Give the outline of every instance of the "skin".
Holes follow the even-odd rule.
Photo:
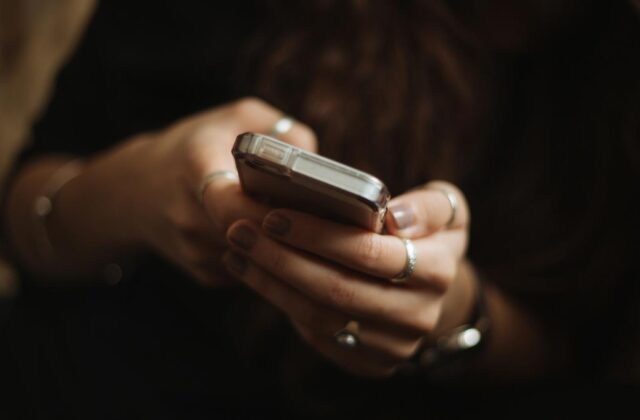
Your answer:
[[[237,134],[247,131],[267,131],[280,116],[281,112],[254,98],[247,98],[179,121],[159,133],[146,133],[124,142],[106,153],[91,157],[81,175],[67,183],[57,194],[55,208],[47,222],[48,232],[56,252],[49,258],[42,259],[34,252],[37,234],[33,227],[32,204],[51,175],[67,161],[70,157],[45,157],[26,166],[16,178],[7,200],[7,209],[4,222],[14,249],[27,267],[37,274],[51,278],[79,277],[94,273],[106,263],[143,250],[152,249],[182,267],[203,285],[215,286],[223,280],[219,262],[225,243],[225,232],[229,225],[240,218],[260,221],[270,209],[243,194],[238,183],[220,178],[208,185],[200,203],[199,190],[201,181],[207,174],[220,170],[236,171],[230,151]],[[310,150],[315,150],[315,136],[304,124],[297,124],[282,140]]]
[[[438,190],[411,191],[399,199],[423,211],[416,212],[422,218],[404,232],[399,232],[389,223],[391,234],[382,235],[335,223],[291,210],[281,209],[270,212],[261,225],[250,221],[238,221],[229,230],[228,235],[234,254],[226,257],[227,266],[247,284],[288,315],[301,335],[328,357],[345,368],[364,375],[381,376],[392,374],[395,368],[414,354],[425,335],[433,333],[445,306],[445,297],[456,300],[457,311],[451,311],[450,317],[441,321],[452,327],[464,323],[471,304],[471,286],[466,283],[456,283],[457,288],[451,287],[456,278],[458,263],[466,248],[468,211],[465,204],[451,229],[443,229],[451,211],[448,200]],[[406,259],[404,245],[395,234],[410,233],[416,247],[418,264],[414,273],[406,285],[394,285],[388,279],[402,272]],[[362,345],[356,352],[337,347],[332,336],[351,319],[357,319],[361,324],[359,334]],[[290,227],[283,232],[270,229],[274,218],[285,218]]]
[[[478,280],[469,262],[464,259],[468,238],[469,212],[463,194],[454,186],[445,182],[431,182],[421,189],[411,191],[393,200],[389,209],[401,207],[414,215],[412,224],[401,231],[396,227],[391,210],[387,219],[388,234],[376,234],[287,209],[278,209],[269,213],[261,224],[247,220],[238,221],[229,228],[228,235],[231,251],[225,255],[224,261],[230,272],[287,315],[301,336],[315,349],[346,370],[359,375],[374,377],[390,376],[414,355],[426,337],[438,337],[466,322],[470,315]],[[499,319],[491,318],[499,335],[488,344],[494,353],[479,363],[478,373],[489,367],[492,380],[511,380],[535,375],[535,369],[545,366],[537,338],[536,323],[495,288],[488,288],[487,293],[489,311],[500,315]],[[416,248],[418,264],[407,284],[393,284],[388,280],[402,272],[406,259],[406,251],[399,237],[411,238]],[[358,321],[359,346],[354,349],[336,346],[334,334],[352,320]],[[452,225],[446,228],[452,210],[449,202],[439,188],[456,193],[459,207]],[[532,357],[519,361],[518,351]],[[520,334],[519,328],[526,328],[528,333]],[[503,355],[507,360],[496,360]]]
[[[237,133],[249,131],[268,132],[282,113],[260,100],[248,98],[182,120],[160,132],[142,134],[88,160],[81,175],[68,182],[58,193],[53,212],[47,220],[47,229],[56,254],[43,257],[36,252],[38,236],[31,207],[52,174],[70,158],[49,156],[27,164],[13,180],[3,221],[14,252],[25,266],[45,281],[85,277],[99,273],[106,263],[150,249],[187,271],[203,287],[222,287],[231,284],[220,263],[222,258],[229,273],[289,316],[292,324],[311,346],[341,367],[360,376],[387,377],[414,354],[425,336],[436,337],[467,321],[478,282],[473,266],[465,257],[470,216],[463,193],[451,184],[437,182],[394,198],[385,234],[375,234],[291,210],[270,208],[244,195],[237,181],[219,178],[207,185],[200,203],[198,187],[206,175],[217,170],[236,170],[230,150]],[[563,355],[562,346],[516,301],[487,282],[485,286],[492,333],[476,369],[486,377],[511,381],[541,374],[554,366],[547,349],[553,345],[555,355]],[[413,239],[416,246],[418,263],[414,274],[405,285],[392,284],[388,279],[401,273],[407,256],[399,236]],[[345,350],[334,342],[334,334],[352,319],[359,322],[360,347]],[[313,132],[299,121],[282,140],[313,151],[317,145]],[[452,212],[447,198],[436,187],[456,193],[460,205],[451,228],[444,227]],[[402,208],[413,216],[411,225],[399,230],[393,219],[393,209]],[[277,218],[288,220],[286,229],[272,229]]]

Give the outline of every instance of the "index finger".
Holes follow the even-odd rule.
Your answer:
[[[236,221],[242,219],[248,219],[259,222],[272,210],[272,208],[250,197],[243,192],[238,181],[227,179],[220,179],[213,182],[205,191],[203,198],[203,205],[211,221],[224,231],[232,224]]]
[[[286,116],[283,112],[263,101],[257,98],[244,98],[231,105],[231,110],[238,118],[234,121],[235,127],[236,135],[249,131],[263,133],[272,136],[277,136],[272,133],[275,129],[277,123],[281,121]],[[317,150],[317,143],[315,134],[308,126],[292,117],[287,116],[286,118],[291,124],[283,131],[278,133],[277,137],[283,141],[292,145],[314,152]]]

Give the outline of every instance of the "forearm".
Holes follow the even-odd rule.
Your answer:
[[[126,163],[140,146],[134,142],[122,146],[88,161],[79,175],[63,185],[55,195],[53,210],[45,219],[39,221],[35,214],[34,205],[53,175],[69,161],[69,157],[51,156],[42,158],[27,165],[16,175],[7,196],[3,222],[14,254],[28,270],[45,277],[71,277],[94,273],[106,263],[121,255],[135,251],[139,246],[139,235],[131,215],[135,213],[131,207],[134,200],[128,200],[127,188],[135,179],[136,175]],[[42,250],[43,234],[51,246],[49,250]]]

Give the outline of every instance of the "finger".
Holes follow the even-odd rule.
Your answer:
[[[296,324],[314,332],[314,336],[330,343],[332,347],[337,347],[334,336],[348,321],[347,317],[314,302],[299,292],[253,264],[237,253],[229,252],[223,256],[223,262],[230,272],[273,305],[281,310]],[[381,326],[375,323],[368,323],[359,328],[358,335],[361,346],[378,360],[393,363],[398,363],[407,359],[413,355],[419,346],[419,336],[415,334],[410,334],[389,326]]]
[[[274,130],[275,124],[286,114],[260,99],[256,98],[244,98],[231,105],[232,111],[239,117],[236,121],[236,128],[237,134],[248,131],[252,131],[262,133],[269,135]],[[290,129],[280,135],[276,136],[283,141],[298,147],[315,152],[317,148],[316,136],[310,127],[292,118],[293,123]]]
[[[403,270],[406,259],[405,248],[401,240],[396,237],[377,234],[358,227],[333,222],[309,214],[287,209],[279,209],[269,213],[262,222],[263,229],[273,237],[296,248],[301,249],[356,270],[370,274],[377,277],[388,278],[394,277]]]
[[[443,229],[452,229],[465,228],[469,222],[469,212],[466,200],[461,191],[452,184],[441,181],[435,181],[427,184],[424,188],[413,190],[395,198],[389,203],[385,226],[389,233],[408,238],[418,238]],[[455,210],[447,195],[448,192],[453,195]]]
[[[395,278],[405,269],[407,254],[404,242],[395,236],[377,234],[358,228],[325,220],[308,214],[286,209],[279,209],[271,212],[264,218],[262,226],[271,236],[291,246],[339,263],[354,270],[385,279]],[[456,261],[464,252],[466,236],[462,230],[436,232],[435,236],[414,241],[417,260],[413,278],[441,288],[448,283],[447,278],[455,271]]]
[[[424,332],[433,328],[441,302],[440,293],[434,290],[417,293],[414,286],[398,287],[387,281],[379,281],[369,276],[346,269],[304,252],[296,250],[275,241],[259,232],[257,224],[242,220],[232,225],[227,234],[232,248],[246,257],[272,275],[282,280],[311,299],[342,313],[346,313],[358,319],[369,319],[402,326],[408,329]]]
[[[233,275],[240,279],[269,302],[281,310],[287,315],[303,338],[317,350],[344,368],[356,374],[368,376],[386,376],[392,373],[393,366],[391,362],[385,360],[383,365],[371,355],[361,349],[342,349],[333,339],[333,333],[337,332],[346,321],[334,311],[324,309],[302,294],[249,262],[239,254],[233,253],[227,253],[223,258],[224,263]],[[326,331],[329,325],[333,326],[336,331]]]
[[[383,378],[391,376],[397,371],[397,363],[393,361],[378,357],[374,354],[365,350],[364,348],[351,349],[338,346],[334,340],[321,335],[318,335],[316,331],[294,322],[294,326],[300,335],[315,349],[341,368],[355,375],[373,378]]]
[[[210,110],[202,113],[177,126],[173,129],[175,138],[181,139],[187,137],[189,141],[184,142],[187,149],[186,155],[189,163],[188,177],[195,184],[202,180],[208,174],[219,170],[235,171],[234,161],[231,156],[231,147],[237,136],[245,132],[270,133],[278,120],[284,115],[282,111],[257,98],[244,98],[225,106]],[[299,121],[295,121],[290,130],[285,134],[281,136],[282,140],[295,146],[308,150],[315,151],[317,147],[315,134],[309,127]]]
[[[259,222],[272,210],[272,208],[249,197],[242,190],[238,182],[222,179],[213,182],[205,191],[203,197],[203,201],[204,207],[210,219],[215,226],[225,232],[231,224],[240,219],[247,219]]]
[[[317,139],[312,129],[307,125],[296,120],[293,120],[293,124],[288,131],[277,136],[279,139],[290,144],[311,152],[317,152]]]

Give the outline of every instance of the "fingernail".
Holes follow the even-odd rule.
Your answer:
[[[271,233],[275,235],[283,235],[289,231],[291,225],[291,221],[286,217],[278,213],[271,213],[264,219],[263,224],[264,229]]]
[[[248,263],[246,259],[240,255],[234,252],[229,252],[231,253],[226,254],[223,260],[223,262],[228,271],[237,276],[241,277],[247,269]]]
[[[257,236],[253,229],[243,225],[241,225],[233,229],[230,233],[229,239],[231,243],[247,251],[251,250],[257,240]]]
[[[396,229],[400,230],[405,229],[412,226],[415,222],[415,216],[411,207],[401,203],[397,203],[389,205],[388,209],[391,215],[391,217]]]

